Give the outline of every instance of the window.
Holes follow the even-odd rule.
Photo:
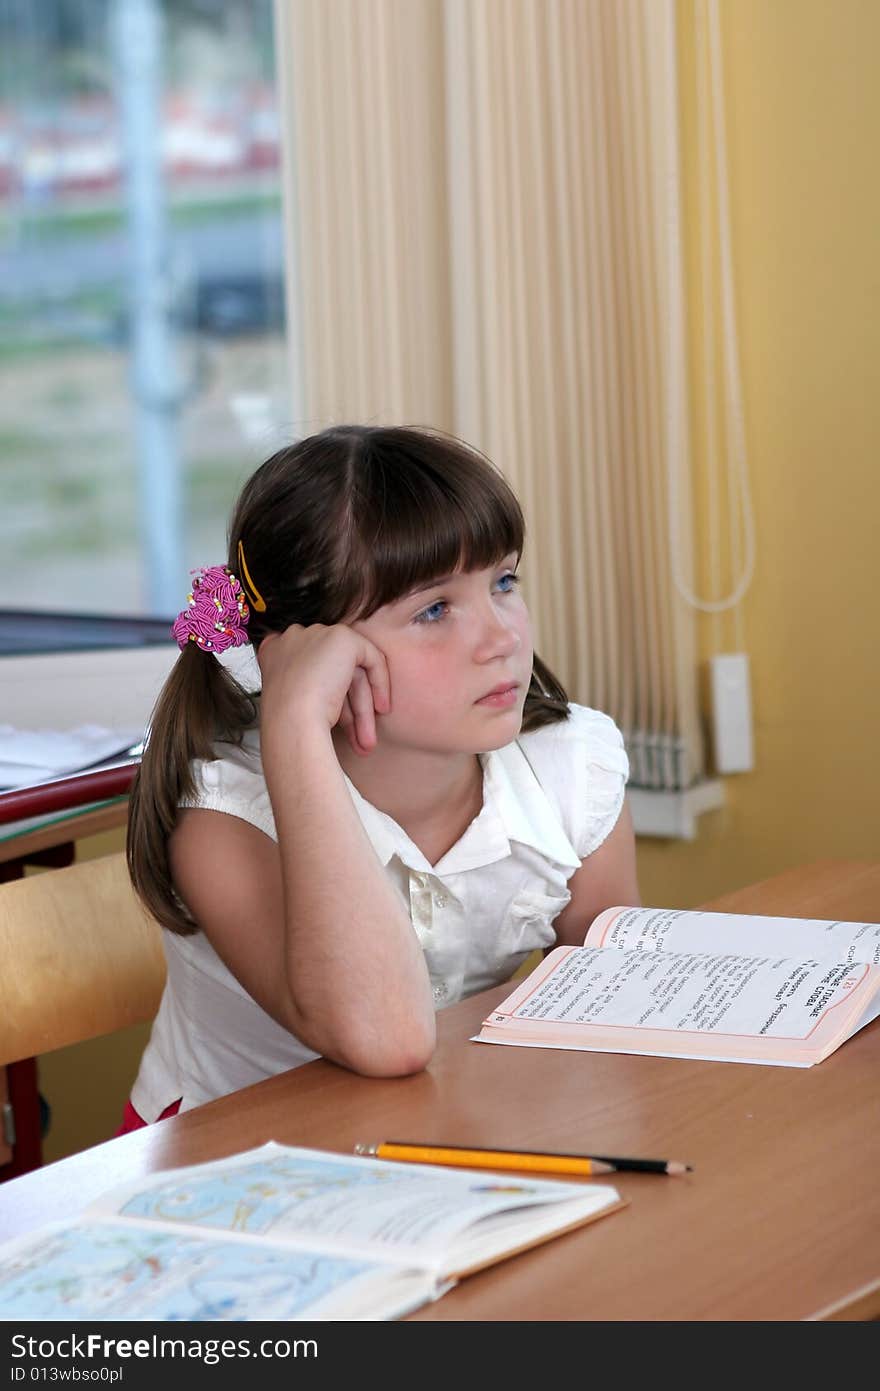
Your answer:
[[[189,569],[223,560],[228,510],[242,480],[289,435],[290,395],[286,349],[280,151],[271,0],[0,0],[0,544],[4,557],[3,608],[165,616],[183,607]]]

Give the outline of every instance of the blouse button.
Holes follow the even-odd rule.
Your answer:
[[[445,999],[448,994],[448,986],[444,983],[440,983],[433,986],[432,994],[434,999],[439,1001],[440,1000]]]
[[[448,899],[447,896],[441,893],[434,896],[434,902],[437,908],[442,909],[446,907],[448,903]]]

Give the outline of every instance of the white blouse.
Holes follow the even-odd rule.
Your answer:
[[[569,719],[520,736],[512,744],[483,756],[483,808],[455,845],[433,866],[393,819],[366,801],[348,781],[351,796],[379,859],[403,899],[425,954],[437,1008],[507,980],[531,951],[554,945],[553,921],[570,900],[567,879],[612,831],[622,808],[628,763],[619,731],[608,715],[572,704]],[[201,931],[187,937],[163,932],[168,971],[165,991],[132,1094],[133,1106],[145,1120],[153,1120],[172,1102],[182,1096],[182,1111],[317,1057],[262,1009],[228,970]],[[260,759],[258,730],[248,731],[241,746],[217,744],[218,758],[194,763],[196,795],[185,804],[241,817],[278,840]]]

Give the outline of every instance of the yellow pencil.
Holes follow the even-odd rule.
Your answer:
[[[389,1140],[380,1142],[355,1144],[354,1151],[358,1155],[420,1163],[473,1168],[511,1170],[522,1172],[584,1176],[606,1174],[623,1170],[677,1174],[691,1171],[692,1166],[673,1161],[603,1156],[599,1157],[496,1149],[482,1149],[451,1145],[437,1146],[414,1142]]]

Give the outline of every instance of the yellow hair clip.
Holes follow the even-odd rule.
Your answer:
[[[254,609],[259,612],[266,612],[266,603],[257,589],[249,573],[244,553],[242,541],[239,540],[237,549],[239,569],[239,578],[247,586],[248,596]]]

